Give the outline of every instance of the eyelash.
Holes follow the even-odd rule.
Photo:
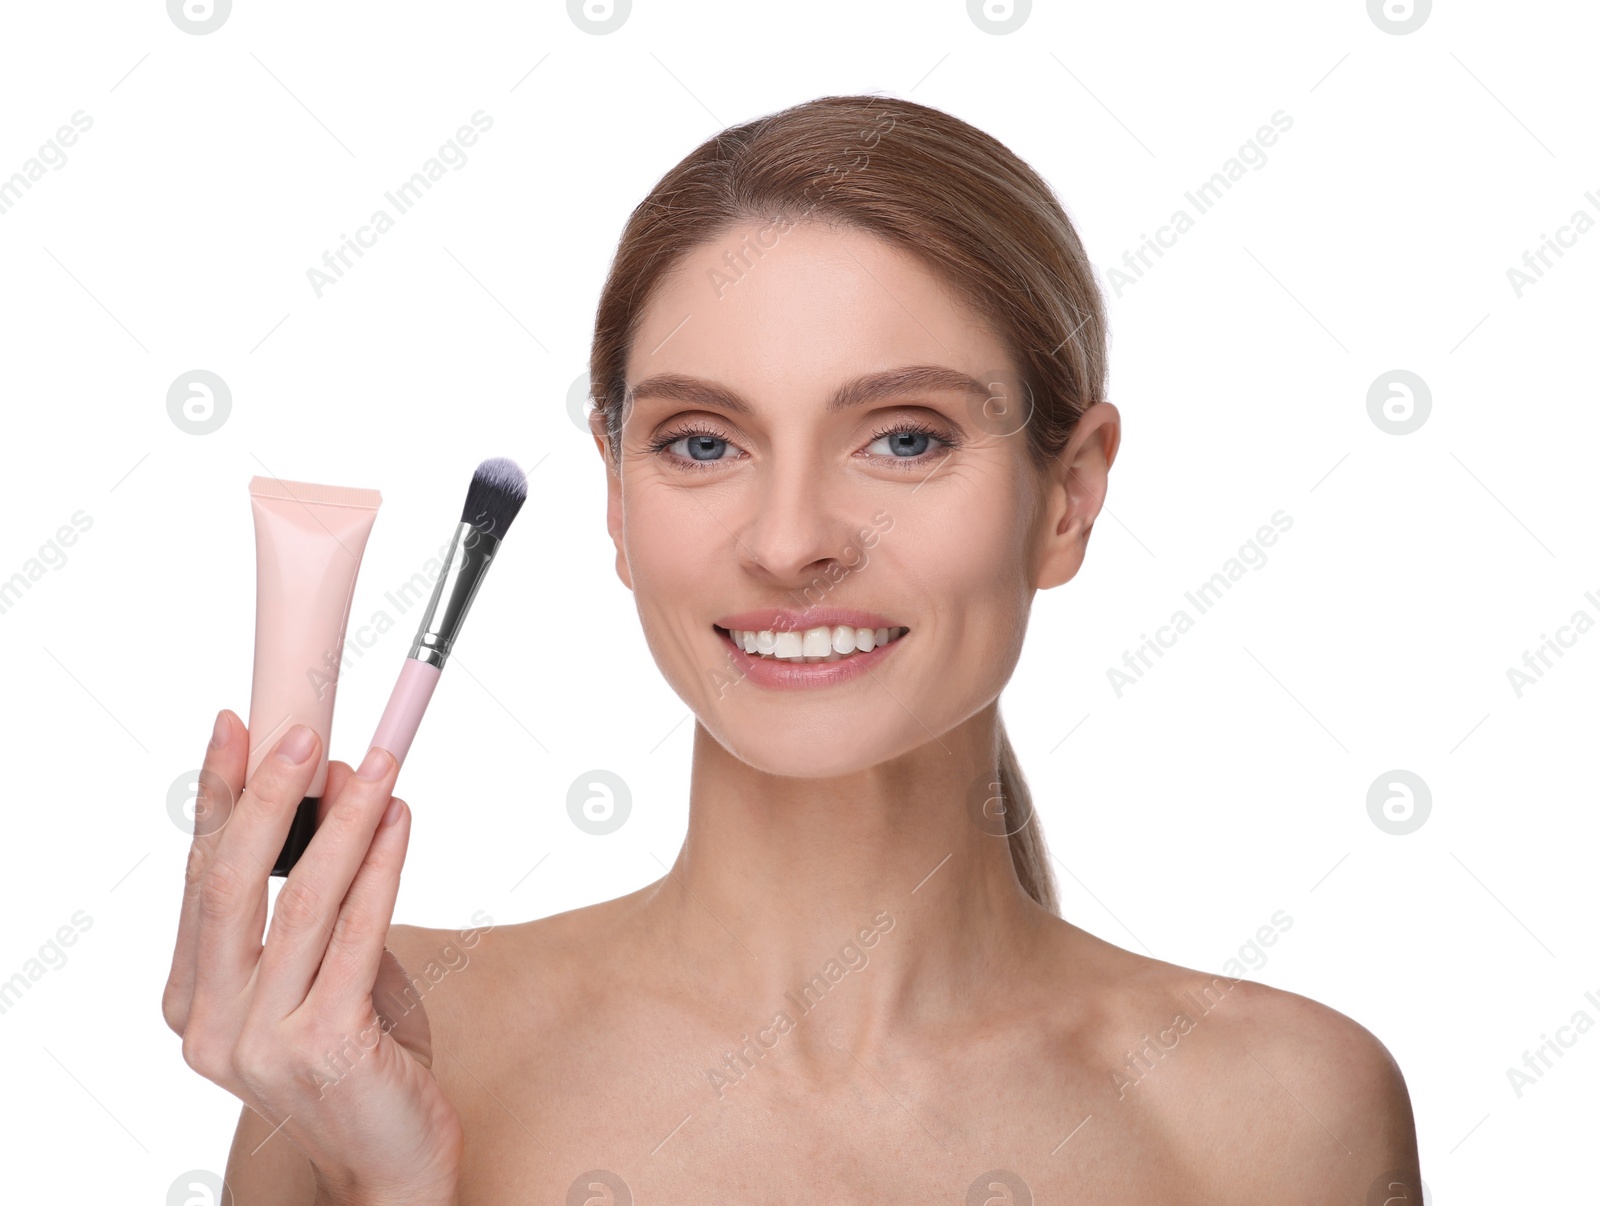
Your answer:
[[[867,443],[873,443],[887,435],[910,433],[929,436],[944,445],[944,452],[938,453],[929,452],[915,457],[879,457],[874,459],[894,463],[896,468],[902,467],[909,469],[920,467],[960,447],[961,440],[923,421],[906,420],[896,423],[890,423],[873,434]],[[649,453],[659,456],[672,445],[688,437],[709,437],[733,445],[732,438],[711,426],[699,423],[693,425],[676,428],[654,439],[648,446]],[[673,455],[682,467],[695,471],[706,471],[721,463],[722,459],[708,462]]]

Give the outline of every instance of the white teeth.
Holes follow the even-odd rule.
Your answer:
[[[835,661],[858,652],[868,652],[903,635],[910,630],[904,626],[873,629],[839,625],[835,626],[819,626],[801,631],[773,630],[730,630],[731,639],[747,653],[783,660],[810,663]]]

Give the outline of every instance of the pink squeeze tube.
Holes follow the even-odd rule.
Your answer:
[[[318,767],[296,814],[272,874],[286,876],[316,831],[318,802],[326,785],[330,732],[347,623],[360,562],[382,498],[378,491],[298,482],[256,475],[249,483],[256,539],[257,567],[256,622],[246,781],[292,725],[303,723],[318,734],[322,749]]]

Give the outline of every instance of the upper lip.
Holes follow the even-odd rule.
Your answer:
[[[750,611],[722,616],[713,622],[719,627],[730,630],[751,631],[804,631],[814,627],[890,628],[902,626],[880,614],[857,609],[834,607],[818,607],[805,610],[777,608]]]

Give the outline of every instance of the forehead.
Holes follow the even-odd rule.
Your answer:
[[[691,250],[661,283],[645,309],[628,357],[628,387],[651,375],[678,372],[716,378],[733,386],[812,394],[829,390],[846,377],[912,363],[946,364],[978,377],[1008,364],[1003,342],[973,308],[915,256],[868,232],[801,221],[785,231],[778,225],[753,220],[736,225],[715,240]]]

